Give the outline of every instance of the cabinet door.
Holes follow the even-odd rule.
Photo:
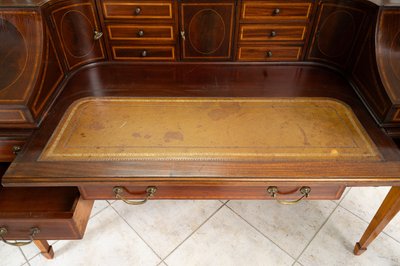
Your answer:
[[[354,61],[353,52],[355,48],[360,41],[360,37],[365,36],[369,21],[368,21],[370,9],[368,3],[354,2],[340,2],[328,0],[329,1],[321,1],[318,10],[317,26],[313,38],[310,50],[308,56],[309,60],[326,62],[335,65],[340,68],[345,69]]]
[[[181,3],[181,23],[180,27],[182,54],[183,60],[216,60],[223,61],[231,59],[233,41],[234,15],[235,4],[233,0],[229,1],[207,2],[185,2]]]
[[[93,1],[69,1],[51,9],[51,19],[59,40],[60,45],[59,45],[66,59],[67,68],[71,69],[77,66],[105,58],[104,48],[102,34],[96,17],[96,13]]]

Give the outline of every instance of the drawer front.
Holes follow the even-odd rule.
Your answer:
[[[289,26],[275,25],[242,25],[240,28],[240,41],[304,41],[305,36],[306,32],[306,26]]]
[[[238,56],[238,60],[241,61],[297,61],[301,58],[302,47],[300,46],[287,47],[279,46],[252,47],[244,47],[239,47]]]
[[[103,2],[103,11],[105,19],[133,19],[137,20],[144,19],[173,19],[173,13],[172,2],[154,2],[136,1],[134,2]]]
[[[253,2],[249,2],[245,1],[242,6],[242,11],[241,18],[244,20],[307,20],[310,15],[312,4],[310,3],[271,3]]]
[[[173,26],[159,26],[137,25],[107,25],[108,35],[109,35],[109,39],[113,41],[119,40],[150,41],[156,41],[154,42],[163,41],[174,41]]]
[[[6,228],[6,234],[2,236],[6,239],[30,239],[31,228],[38,228],[39,232],[34,237],[34,239],[82,239],[94,201],[90,200],[85,200],[80,196],[79,191],[75,188],[6,188],[0,187],[0,228]]]
[[[159,46],[161,47],[155,46],[112,46],[113,60],[137,60],[144,61],[161,60],[168,61],[175,60],[175,48],[172,46]]]
[[[150,184],[157,188],[152,199],[264,199],[266,200],[274,198],[267,192],[268,185],[246,186],[218,186],[214,185],[206,186],[155,184]],[[344,191],[344,186],[312,186],[308,199],[339,199]],[[115,194],[113,191],[113,186],[88,186],[79,188],[82,196],[87,199],[115,199]],[[144,185],[121,185],[124,189],[122,196],[128,199],[144,199],[146,195],[146,189],[150,186]],[[285,199],[289,200],[298,199],[301,195],[300,190],[301,186],[277,186],[279,192],[278,199]]]
[[[23,140],[1,140],[0,138],[0,161],[3,162],[10,162],[15,158],[16,154],[19,150],[21,150],[25,143],[25,141]]]

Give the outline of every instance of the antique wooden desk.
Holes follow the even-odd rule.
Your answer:
[[[354,254],[361,254],[400,209],[400,151],[395,143],[400,135],[400,10],[395,2],[289,0],[285,1],[237,0],[206,1],[52,0],[5,0],[0,5],[0,157],[4,173],[0,193],[0,236],[5,241],[19,245],[30,242],[9,242],[14,239],[31,239],[49,259],[54,255],[46,239],[74,239],[83,237],[93,200],[118,198],[130,204],[141,204],[150,199],[273,199],[285,203],[314,199],[338,199],[347,186],[393,186],[362,238],[355,246]]]

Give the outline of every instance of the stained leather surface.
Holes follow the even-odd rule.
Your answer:
[[[350,108],[341,102],[326,98],[103,98],[84,98],[74,103],[65,114],[46,146],[40,157],[41,161],[139,160],[234,160],[241,161],[256,160],[267,161],[330,160],[380,160],[381,156]]]

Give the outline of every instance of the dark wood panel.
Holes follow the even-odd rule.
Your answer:
[[[245,46],[239,47],[238,55],[237,57],[239,61],[296,61],[300,59],[302,48],[301,46],[288,46],[280,45],[282,46],[268,44],[263,47],[257,47]]]
[[[233,37],[235,6],[234,1],[224,1],[220,3],[181,3],[181,34],[182,60],[230,60],[232,56]]]
[[[243,0],[242,7],[241,19],[244,20],[304,20],[304,21],[308,20],[311,14],[312,8],[312,3],[302,2],[282,2],[278,1],[274,2],[260,2]]]
[[[105,55],[102,33],[98,22],[94,4],[91,0],[84,0],[80,1],[71,1],[53,7],[51,11],[51,20],[52,24],[55,28],[60,46],[66,61],[67,66],[69,70],[80,65],[104,59]]]
[[[163,61],[167,60],[168,61],[175,60],[175,48],[172,46],[135,46],[131,45],[131,46],[125,45],[127,46],[117,45],[112,45],[113,59],[116,60],[133,60],[150,61]]]
[[[115,2],[107,0],[102,3],[103,12],[105,19],[132,19],[136,20],[147,19],[163,19],[172,20],[174,12],[173,11],[173,5],[172,1],[120,1]]]
[[[383,9],[380,15],[377,31],[377,60],[383,83],[387,92],[391,99],[392,103],[396,104],[400,104],[400,9]]]
[[[269,24],[265,25],[261,24],[254,25],[240,25],[240,41],[254,41],[258,42],[261,41],[304,41],[305,36],[306,32],[306,25],[300,26],[292,26],[276,24]]]

